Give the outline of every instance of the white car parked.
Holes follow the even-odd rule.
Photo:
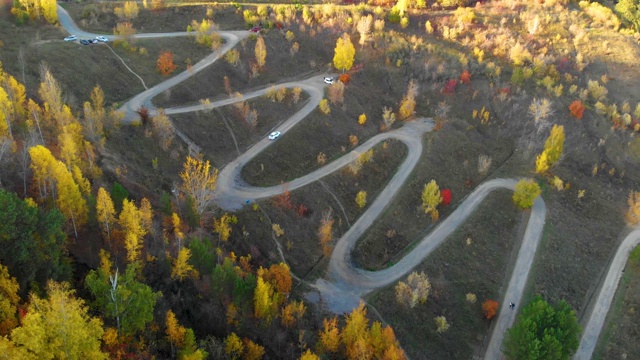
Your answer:
[[[279,131],[275,131],[271,133],[270,133],[268,137],[270,141],[271,140],[274,140],[278,138],[281,134],[281,132]]]
[[[324,77],[324,82],[327,84],[333,84],[335,81],[336,80],[332,77]]]
[[[96,39],[97,40],[101,42],[107,42],[109,41],[108,38],[107,38],[104,36],[97,36]]]
[[[75,35],[70,35],[72,36],[65,37],[64,40],[66,42],[75,41],[77,40],[77,36]]]

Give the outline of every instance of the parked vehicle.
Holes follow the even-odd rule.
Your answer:
[[[108,38],[107,38],[104,36],[98,36],[97,35],[96,40],[102,42],[107,42],[109,41]]]
[[[77,40],[77,36],[75,35],[70,35],[72,36],[65,37],[64,40],[66,42],[75,41]]]
[[[332,77],[324,77],[324,82],[327,84],[333,84],[335,81],[336,80]]]
[[[80,40],[80,43],[83,45],[88,45],[90,44],[89,40],[88,40],[82,39],[84,40]]]

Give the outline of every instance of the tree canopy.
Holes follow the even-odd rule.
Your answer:
[[[537,295],[522,311],[515,325],[507,331],[503,345],[503,352],[508,359],[529,360],[544,359],[548,360],[559,359],[569,359],[570,355],[576,350],[579,344],[579,336],[581,329],[578,323],[575,312],[568,303],[562,300],[553,306],[546,302],[541,296]]]
[[[56,209],[47,212],[43,211],[21,199],[14,193],[0,189],[0,216],[0,263],[6,265],[12,275],[16,277],[21,289],[26,291],[30,288],[26,285],[34,281],[44,285],[49,278],[58,280],[67,279],[70,273],[69,261],[66,255],[66,236],[62,229],[64,222],[62,214]]]

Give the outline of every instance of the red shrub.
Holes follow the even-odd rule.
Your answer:
[[[577,100],[575,100],[570,104],[569,109],[572,115],[578,119],[582,119],[585,108],[581,101]]]
[[[339,81],[340,81],[345,84],[348,84],[350,80],[350,74],[346,73],[345,74],[341,74],[339,77]]]
[[[448,205],[451,203],[452,197],[452,193],[450,189],[442,189],[441,192],[442,204],[444,205]]]
[[[444,87],[444,88],[443,92],[448,94],[456,92],[455,91],[455,89],[458,83],[457,80],[453,79],[447,81]]]

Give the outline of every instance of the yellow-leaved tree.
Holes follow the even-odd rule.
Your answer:
[[[413,117],[415,111],[416,103],[415,99],[417,95],[418,90],[418,86],[412,78],[409,83],[407,88],[407,92],[404,97],[401,103],[398,111],[400,119],[403,120]]]
[[[182,188],[194,202],[195,211],[199,214],[202,215],[213,199],[213,193],[217,185],[218,169],[211,167],[210,162],[197,159],[188,156],[183,166],[183,171],[179,174],[183,182]]]
[[[20,299],[18,295],[19,286],[15,278],[10,276],[8,268],[0,263],[0,337],[8,335],[10,331],[18,325],[16,314],[17,312],[17,306]]]
[[[193,266],[189,264],[189,260],[191,257],[191,250],[187,248],[181,248],[176,259],[174,259],[172,268],[171,277],[181,281],[190,276],[197,277],[198,273]]]
[[[335,54],[333,59],[333,63],[335,68],[344,72],[351,69],[353,65],[355,56],[355,48],[352,43],[350,37],[347,33],[344,33],[337,41],[335,49]]]
[[[562,154],[565,138],[564,127],[560,125],[553,125],[550,134],[545,143],[544,150],[536,159],[536,173],[543,173],[553,166],[559,161]]]
[[[262,36],[258,36],[255,47],[255,57],[257,65],[261,68],[262,68],[266,65],[266,61],[267,51],[265,42],[263,37]]]
[[[96,217],[104,238],[109,242],[111,238],[111,232],[116,222],[114,205],[110,195],[102,186],[98,190],[96,201]]]
[[[17,346],[25,349],[37,359],[107,359],[107,355],[101,351],[100,346],[103,333],[102,322],[99,318],[90,317],[82,299],[77,299],[67,283],[59,283],[50,280],[47,286],[47,298],[41,298],[35,294],[31,294],[27,312],[21,321],[21,326],[13,330],[11,334],[11,339]]]
[[[513,196],[513,201],[519,208],[523,209],[527,209],[533,206],[534,200],[541,194],[541,190],[538,184],[531,179],[524,179],[516,183]]]
[[[439,213],[436,207],[441,203],[442,199],[441,194],[438,186],[435,180],[431,180],[428,184],[425,185],[422,194],[422,207],[426,214],[431,214],[433,222],[439,219]]]
[[[143,238],[147,232],[143,225],[141,213],[133,201],[129,201],[128,199],[124,199],[122,208],[118,220],[120,227],[124,235],[125,245],[127,252],[127,259],[130,263],[140,259],[140,253],[143,243]]]
[[[272,285],[260,276],[258,276],[255,290],[254,291],[254,316],[259,319],[263,320],[266,325],[270,324],[273,319],[278,313],[278,301],[274,299],[277,295],[274,291]]]
[[[51,194],[55,196],[56,205],[65,218],[71,221],[73,225],[74,231],[77,238],[77,228],[85,224],[88,218],[88,209],[86,201],[83,197],[78,184],[74,179],[73,175],[63,163],[55,158],[48,149],[41,145],[38,145],[29,149],[29,153],[32,161],[30,165],[34,173],[34,180],[37,182],[41,200],[47,197]]]

